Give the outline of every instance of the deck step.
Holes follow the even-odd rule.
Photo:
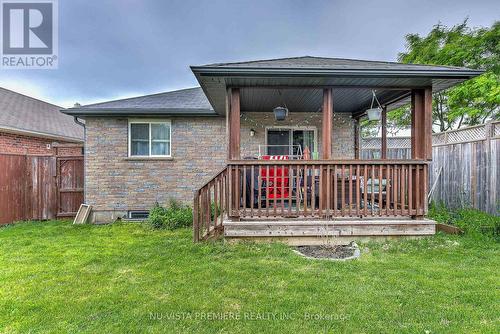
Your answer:
[[[435,221],[427,219],[418,220],[406,219],[368,219],[364,220],[356,219],[334,220],[333,221],[317,220],[309,220],[271,221],[267,220],[255,221],[224,221],[224,233],[225,237],[233,238],[246,237],[244,238],[259,237],[359,237],[382,236],[415,236],[434,235],[436,230]]]

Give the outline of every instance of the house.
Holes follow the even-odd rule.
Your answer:
[[[224,233],[225,237],[268,237],[295,238],[293,242],[313,242],[322,236],[381,236],[434,234],[434,222],[424,219],[427,209],[428,163],[431,159],[432,94],[476,76],[483,72],[465,68],[305,56],[301,57],[208,65],[191,67],[200,87],[84,106],[65,110],[66,114],[84,118],[86,123],[85,182],[85,201],[94,207],[93,222],[111,221],[121,217],[139,217],[156,202],[165,203],[172,198],[194,205],[194,239],[199,240]],[[367,109],[380,113],[384,130],[387,110],[412,102],[412,160],[388,160],[383,152],[380,160],[359,160],[359,120],[366,116]]]
[[[73,118],[60,112],[61,107],[0,87],[0,153],[13,154],[50,155],[54,154],[54,144],[79,144],[79,146],[83,143],[84,131],[83,126],[75,123]],[[66,147],[64,154],[69,155],[81,154],[82,149],[81,147]]]

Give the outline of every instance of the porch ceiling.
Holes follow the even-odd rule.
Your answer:
[[[240,89],[241,99],[241,112],[270,112],[277,106],[281,106],[286,105],[291,112],[317,112],[321,110],[323,99],[323,89],[315,88],[304,89],[300,88],[284,89],[278,89],[251,87],[245,87]],[[341,113],[354,113],[367,108],[370,105],[372,97],[371,89],[365,88],[335,88],[333,91],[334,111]],[[382,103],[396,99],[408,93],[408,90],[376,90],[377,97]]]
[[[334,95],[334,112],[347,112],[354,113],[369,107],[372,98],[371,89],[375,89],[381,103],[386,104],[399,97],[404,97],[413,88],[432,87],[434,93],[443,90],[465,81],[468,78],[397,77],[340,77],[336,76],[308,77],[234,77],[206,76],[195,72],[199,82],[207,97],[217,113],[221,115],[225,114],[225,99],[227,88],[236,87],[241,89],[242,98],[241,111],[270,111],[275,107],[283,104],[283,100],[279,97],[278,89],[284,97],[285,102],[291,111],[318,111],[321,105],[323,87],[332,87]],[[411,101],[409,97],[387,106],[388,111]]]

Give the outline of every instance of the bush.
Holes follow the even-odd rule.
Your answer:
[[[168,208],[163,207],[156,203],[154,207],[150,210],[149,214],[148,223],[154,228],[160,229],[161,228],[172,230],[179,228],[190,226],[192,224],[193,216],[192,209],[177,202],[172,200],[170,203]]]
[[[478,210],[469,208],[459,209],[454,211],[447,208],[442,204],[431,203],[429,210],[429,218],[436,220],[439,223],[450,224],[458,227],[468,234],[479,234],[493,236],[498,239],[500,228],[500,217],[491,215]]]

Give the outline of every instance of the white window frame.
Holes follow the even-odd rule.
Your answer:
[[[128,119],[128,157],[133,158],[137,157],[138,158],[146,158],[150,157],[155,158],[172,158],[172,131],[171,120],[142,119]],[[131,144],[132,140],[131,135],[131,124],[148,124],[149,128],[149,155],[131,155]],[[169,149],[170,155],[152,155],[151,152],[153,140],[152,137],[152,124],[167,124],[170,128],[168,141],[169,145]]]

